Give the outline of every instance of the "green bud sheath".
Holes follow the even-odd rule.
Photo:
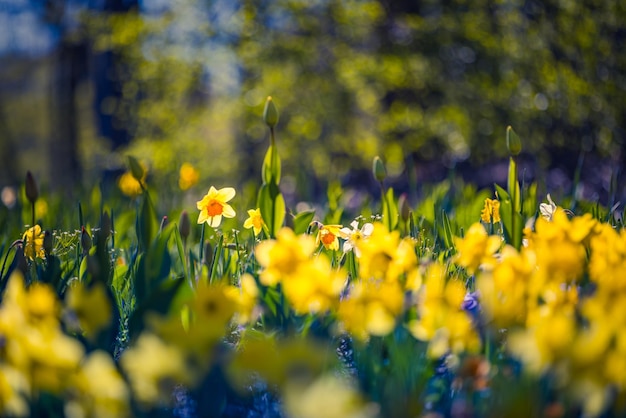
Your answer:
[[[511,126],[508,126],[506,132],[506,144],[508,149],[511,156],[517,156],[521,151],[521,141],[519,137],[515,132]]]
[[[386,170],[383,162],[379,156],[375,156],[373,161],[373,165],[372,169],[373,173],[374,176],[377,181],[382,182],[386,177]]]
[[[268,96],[266,101],[264,110],[263,114],[263,118],[265,122],[270,128],[274,128],[278,122],[279,118],[279,115],[275,105],[274,104],[271,96]]]

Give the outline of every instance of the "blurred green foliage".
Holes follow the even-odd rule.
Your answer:
[[[309,179],[336,180],[367,169],[376,154],[383,158],[392,179],[428,160],[440,161],[449,167],[462,160],[477,166],[507,155],[503,134],[510,123],[524,140],[523,152],[536,158],[540,167],[546,167],[561,153],[595,152],[602,157],[623,158],[624,129],[620,122],[626,119],[626,57],[621,50],[625,39],[626,3],[607,0],[525,0],[376,1],[288,0],[256,2],[243,0],[227,5],[218,1],[179,0],[157,12],[136,11],[107,15],[91,9],[81,22],[94,51],[113,51],[119,56],[124,87],[120,99],[106,98],[93,110],[115,115],[117,123],[129,129],[134,140],[127,151],[150,162],[152,176],[174,184],[171,174],[186,160],[199,167],[202,177],[243,183],[257,174],[269,139],[261,118],[265,97],[272,95],[281,112],[277,142],[287,173],[298,173],[282,185],[305,196],[322,192]],[[91,163],[97,160],[84,151],[82,158]]]

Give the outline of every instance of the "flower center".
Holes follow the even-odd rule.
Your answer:
[[[325,245],[327,246],[332,244],[333,243],[335,239],[335,235],[330,232],[326,230],[321,232],[321,242]]]
[[[209,217],[220,215],[223,213],[223,206],[216,200],[210,200],[206,208]]]

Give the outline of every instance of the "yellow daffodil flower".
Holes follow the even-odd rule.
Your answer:
[[[199,172],[194,166],[186,162],[182,164],[179,173],[179,185],[180,189],[184,191],[189,189],[197,183],[199,179]]]
[[[35,225],[27,230],[23,235],[22,239],[25,243],[24,248],[24,252],[25,256],[32,260],[36,258],[45,258],[45,252],[43,247],[44,233],[39,225]]]
[[[249,217],[244,222],[244,228],[248,229],[252,228],[255,236],[257,236],[261,233],[264,224],[260,209],[258,208],[256,209],[251,209],[247,211]]]
[[[211,186],[210,190],[201,200],[197,202],[197,208],[200,212],[197,223],[201,224],[205,222],[214,228],[219,226],[223,217],[232,218],[236,216],[234,209],[227,203],[236,195],[235,189],[228,187],[217,190],[215,187]]]
[[[500,206],[500,202],[496,199],[492,199],[486,198],[484,203],[484,207],[481,213],[481,220],[486,223],[497,223],[501,221],[499,210]]]
[[[342,225],[324,225],[320,224],[316,240],[316,246],[319,246],[320,242],[326,249],[333,250],[339,250],[339,242],[338,238]]]

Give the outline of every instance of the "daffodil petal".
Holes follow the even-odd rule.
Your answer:
[[[218,198],[218,199],[224,202],[226,202],[230,200],[235,196],[236,192],[234,188],[230,187],[225,187],[227,188],[223,188],[218,191],[217,190]]]
[[[361,230],[361,232],[364,234],[362,235],[368,236],[372,234],[374,227],[372,223],[368,223],[364,224]]]
[[[229,205],[228,204],[224,204],[223,206],[223,210],[222,215],[223,216],[227,218],[232,218],[236,216],[236,213],[233,208]]]
[[[222,219],[222,215],[217,215],[210,218],[210,226],[214,228],[218,227],[220,224]]]

